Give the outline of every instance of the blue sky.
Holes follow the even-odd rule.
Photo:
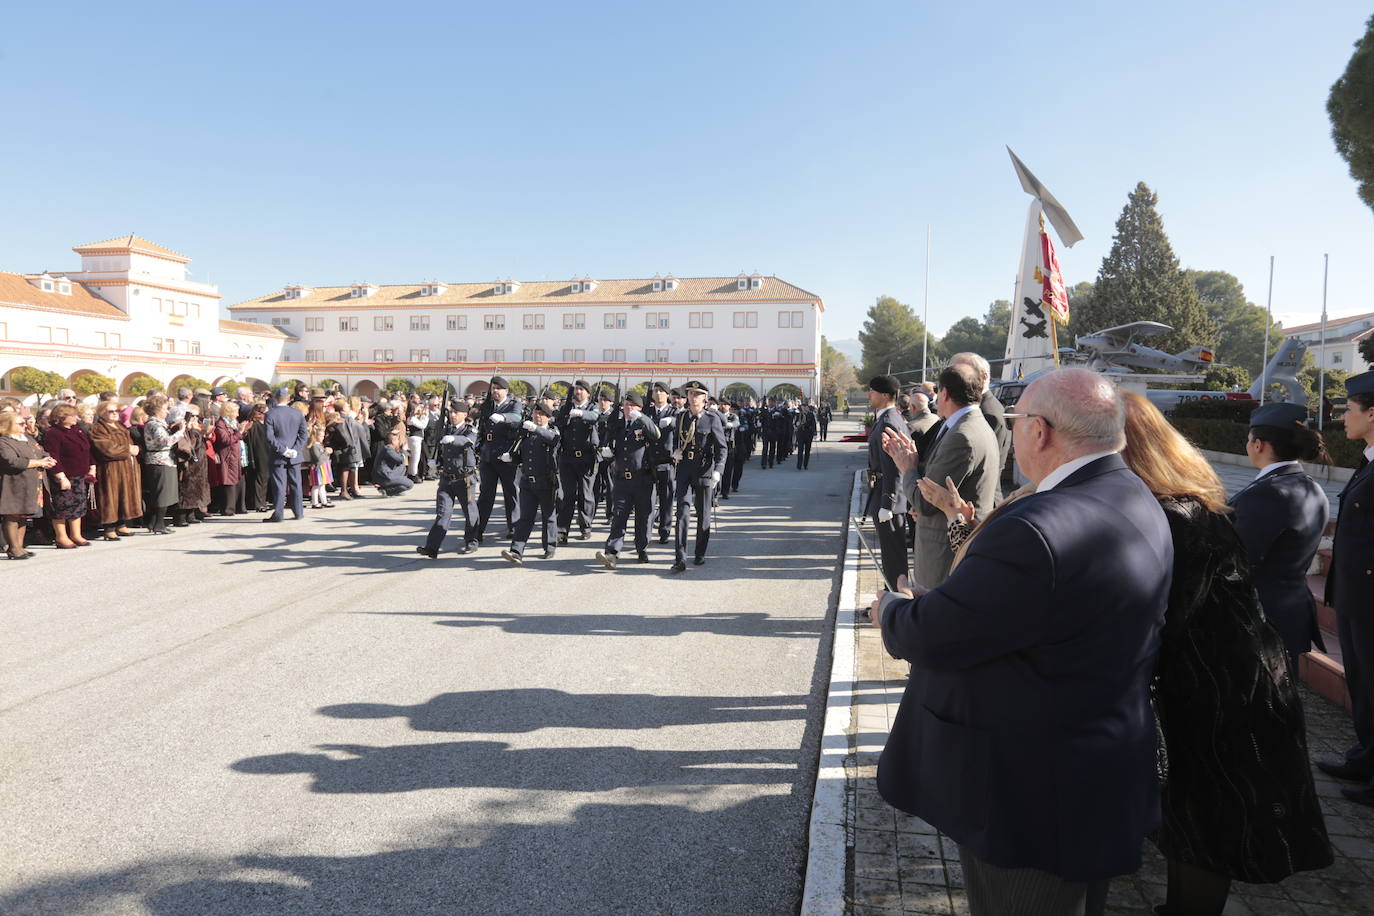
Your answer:
[[[1324,102],[1371,10],[1357,2],[1100,4],[772,3],[144,3],[128,7],[79,1],[60,5],[10,4],[0,14],[0,103],[11,115],[1,151],[0,270],[73,269],[71,246],[133,231],[193,256],[193,277],[219,284],[227,305],[294,282],[317,284],[601,276],[776,274],[825,297],[829,337],[853,338],[875,296],[890,293],[921,308],[926,226],[934,233],[929,316],[936,332],[1010,294],[1026,205],[1003,148],[1009,144],[1068,208],[1087,238],[1062,256],[1069,283],[1094,277],[1128,192],[1142,179],[1158,192],[1166,228],[1185,267],[1228,269],[1264,305],[1269,255],[1277,255],[1274,312],[1304,318],[1320,309],[1322,253],[1331,253],[1330,313],[1374,310],[1365,274],[1374,262],[1374,220],[1332,147]]]

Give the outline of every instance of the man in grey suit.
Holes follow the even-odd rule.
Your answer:
[[[290,390],[279,387],[275,393],[276,406],[269,410],[263,420],[270,453],[273,491],[273,512],[263,522],[282,522],[288,490],[294,517],[298,520],[303,517],[300,465],[303,459],[307,437],[307,427],[304,415],[290,404]]]
[[[975,505],[975,518],[984,518],[992,510],[999,494],[998,446],[995,436],[978,408],[983,391],[976,370],[966,365],[950,365],[940,373],[937,410],[944,423],[925,455],[924,476],[943,486],[947,477],[953,481],[963,499]],[[884,436],[884,447],[902,473],[900,485],[915,521],[915,545],[912,570],[918,584],[932,589],[947,578],[953,558],[947,534],[947,521],[943,511],[923,498],[916,484],[922,475],[917,469],[918,456],[910,441],[894,436]]]
[[[975,370],[978,375],[983,393],[979,402],[980,410],[995,436],[999,451],[999,469],[1005,469],[1011,446],[1011,435],[1009,426],[1004,416],[1005,408],[990,389],[990,365],[985,358],[975,352],[962,352],[952,355],[949,365],[966,365]],[[1000,489],[996,501],[1001,502]]]

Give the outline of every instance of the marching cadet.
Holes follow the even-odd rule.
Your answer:
[[[518,515],[519,486],[516,459],[512,452],[519,437],[522,418],[521,401],[510,396],[509,385],[503,377],[493,376],[490,381],[487,396],[479,410],[478,428],[480,441],[479,468],[480,482],[478,521],[475,531],[469,530],[468,539],[480,545],[494,505],[496,486],[499,480],[502,490],[508,533],[514,530],[514,522]]]
[[[618,424],[620,420],[619,413],[615,407],[613,391],[603,386],[599,390],[597,396],[597,405],[599,416],[597,422],[597,430],[598,442],[603,443],[599,453],[602,457],[598,462],[594,488],[594,499],[596,506],[593,511],[594,518],[597,510],[604,503],[606,519],[610,520],[612,508],[612,484],[610,475],[612,464],[605,445],[613,441],[614,433],[612,424]]]
[[[688,517],[694,501],[697,521],[694,556],[694,565],[703,565],[711,530],[712,491],[722,479],[726,453],[724,426],[719,414],[704,409],[707,393],[706,389],[694,381],[687,386],[689,401],[687,409],[678,414],[676,428],[678,444],[675,453],[677,458],[674,497],[676,516],[675,562],[671,571],[678,573],[686,571],[685,556],[688,528]]]
[[[554,556],[558,538],[556,504],[558,491],[557,454],[560,435],[558,429],[552,425],[554,410],[547,402],[541,401],[534,406],[532,419],[523,421],[522,457],[519,510],[516,517],[511,547],[502,551],[502,556],[514,565],[523,565],[523,554],[537,514],[542,514],[543,524],[542,532],[543,558],[551,560]]]
[[[557,514],[559,544],[567,544],[575,509],[579,530],[579,540],[590,538],[589,529],[595,510],[595,486],[598,440],[598,421],[601,414],[590,398],[590,387],[586,381],[578,379],[575,383],[570,397],[566,399],[558,412],[557,424],[561,444],[558,467],[561,490]]]
[[[595,556],[609,569],[615,570],[630,512],[634,513],[634,542],[639,562],[649,563],[647,551],[649,525],[652,513],[655,444],[660,440],[662,433],[656,420],[642,412],[643,401],[638,394],[627,393],[622,403],[622,421],[615,426],[609,446],[602,446],[601,455],[611,470],[613,500],[610,533],[604,549]]]
[[[769,469],[774,465],[776,444],[773,432],[775,422],[774,405],[768,398],[758,411],[758,432],[761,439],[762,450],[760,469]]]
[[[677,413],[669,403],[669,390],[663,383],[655,382],[651,390],[652,404],[646,407],[645,414],[659,426],[661,436],[653,447],[655,496],[654,503],[654,518],[660,543],[666,543],[671,535],[674,515],[674,468],[671,457],[676,447],[676,431],[675,420]]]
[[[455,503],[462,506],[464,517],[464,545],[457,553],[466,554],[477,550],[478,542],[472,535],[474,522],[479,518],[478,506],[479,478],[476,451],[479,440],[477,428],[468,422],[469,406],[464,400],[451,405],[449,421],[444,425],[438,444],[438,465],[439,481],[436,493],[436,517],[425,544],[416,548],[417,552],[432,559],[436,558],[449,527]]]
[[[1346,751],[1342,761],[1318,761],[1317,766],[1331,776],[1364,784],[1342,790],[1345,797],[1356,803],[1374,807],[1374,469],[1374,371],[1353,376],[1346,381],[1347,407],[1343,420],[1347,439],[1364,442],[1362,463],[1341,493],[1324,603],[1336,610],[1339,640],[1353,715],[1356,743]]]
[[[722,401],[718,409],[722,419],[727,447],[727,451],[724,476],[717,490],[720,499],[728,500],[731,489],[737,489],[739,474],[742,470],[742,461],[740,457],[739,432],[741,421],[730,402]]]
[[[814,408],[808,403],[802,409],[798,416],[795,435],[797,450],[797,470],[809,469],[809,460],[813,442],[817,433],[817,423]]]
[[[827,441],[827,431],[832,418],[832,410],[827,400],[822,402],[816,413],[820,437],[820,441]]]

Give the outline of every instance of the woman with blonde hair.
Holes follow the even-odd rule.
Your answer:
[[[1173,579],[1155,672],[1154,699],[1168,765],[1162,793],[1163,823],[1153,839],[1168,862],[1168,898],[1160,912],[1171,914],[1221,914],[1232,882],[1275,883],[1296,872],[1324,868],[1334,861],[1309,765],[1303,712],[1283,641],[1258,604],[1243,545],[1232,524],[1223,485],[1206,459],[1142,396],[1126,392],[1126,443],[1122,458],[1159,499],[1169,521],[1175,548]]]

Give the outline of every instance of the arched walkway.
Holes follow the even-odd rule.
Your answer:
[[[354,383],[352,394],[357,397],[366,397],[376,399],[379,389],[378,383],[369,379],[365,379]]]
[[[468,385],[464,393],[478,397],[481,397],[485,395],[489,386],[488,382],[484,380],[477,380]]]
[[[135,397],[145,395],[149,386],[158,388],[163,387],[161,383],[149,374],[142,372],[134,372],[125,377],[121,382],[118,390],[122,397]],[[134,390],[136,386],[139,390]]]
[[[799,399],[803,396],[800,387],[787,383],[782,383],[769,390],[767,397],[781,399]]]
[[[260,379],[250,377],[245,379],[245,383],[252,388],[255,395],[270,390],[271,386],[268,382]]]
[[[534,383],[520,379],[509,379],[512,394],[519,397],[525,397],[538,394],[539,390]]]
[[[758,394],[755,388],[747,383],[737,382],[729,385],[725,386],[717,396],[722,399],[731,400],[744,401],[749,398],[758,399]]]

